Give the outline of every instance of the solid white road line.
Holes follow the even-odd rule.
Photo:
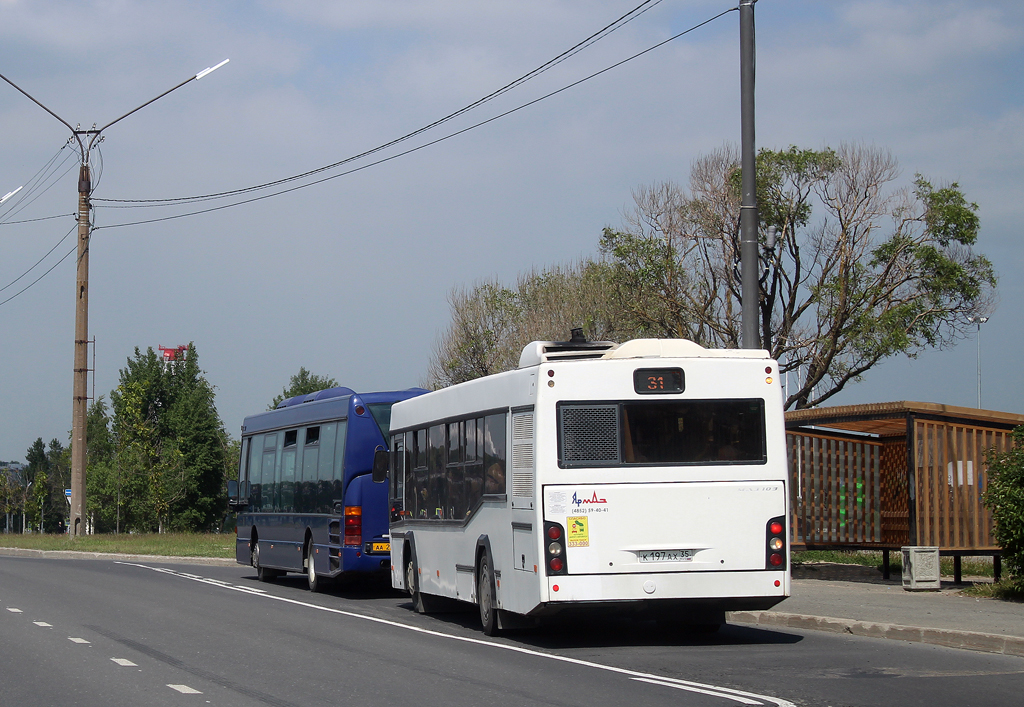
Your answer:
[[[180,578],[250,595],[334,614],[341,615],[445,639],[489,647],[623,675],[648,681],[660,681],[678,688],[687,687],[708,691],[724,698],[745,697],[783,707],[796,707],[793,703],[785,699],[722,687],[660,676],[642,672],[534,650],[523,647],[474,638],[450,634],[356,612],[328,607],[267,593],[257,593],[241,587],[225,585],[207,578],[195,579],[170,569],[150,566],[139,563],[115,561],[116,564],[133,566],[176,576]]]
[[[664,680],[657,680],[645,678],[634,677],[632,679],[637,681],[694,692],[722,698],[728,699],[748,705],[763,705],[763,702],[761,702],[736,695],[729,694],[717,691],[702,689]]]

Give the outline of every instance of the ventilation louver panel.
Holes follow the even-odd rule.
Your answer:
[[[618,463],[620,459],[618,409],[617,405],[597,405],[595,406],[562,406],[561,411],[562,463],[568,466],[574,466],[597,463]]]

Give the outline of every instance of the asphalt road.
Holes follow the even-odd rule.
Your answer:
[[[654,624],[620,619],[582,621],[489,639],[478,628],[475,612],[417,616],[405,597],[377,584],[335,589],[311,595],[298,575],[261,585],[247,567],[192,566],[101,560],[59,560],[0,557],[0,707],[195,705],[306,707],[317,705],[578,705],[582,707],[668,705],[956,705],[1020,705],[1024,659],[923,645],[815,632],[728,626],[714,636],[683,635]]]

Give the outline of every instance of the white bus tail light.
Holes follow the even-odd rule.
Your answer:
[[[564,530],[560,524],[552,522],[545,522],[544,527],[545,536],[549,541],[546,547],[545,567],[547,575],[567,575],[567,567],[564,542]]]
[[[766,569],[775,570],[786,570],[785,551],[785,516],[769,519],[766,528]]]

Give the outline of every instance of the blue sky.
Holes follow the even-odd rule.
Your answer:
[[[96,336],[96,393],[108,395],[133,348],[195,342],[227,429],[235,436],[243,416],[261,410],[301,365],[360,390],[415,386],[422,381],[434,341],[447,322],[449,289],[495,277],[510,283],[522,271],[594,254],[602,227],[619,224],[634,187],[664,180],[686,181],[693,158],[739,138],[738,14],[734,12],[627,65],[485,127],[387,163],[272,199],[179,220],[95,231],[91,254],[90,333]],[[545,62],[638,4],[640,0],[248,2],[75,2],[0,0],[0,71],[72,124],[104,124],[206,67],[230,57],[230,64],[119,123],[105,134],[96,198],[122,199],[179,197],[250,186],[331,163],[416,129],[471,102]],[[758,47],[757,136],[760,147],[821,147],[847,141],[887,148],[901,161],[903,184],[920,172],[937,183],[957,181],[981,211],[980,251],[992,258],[1000,275],[1000,306],[982,330],[983,407],[1023,413],[1024,375],[1015,361],[1024,339],[1016,314],[1024,303],[1020,217],[1024,153],[1024,24],[1016,1],[761,0],[756,6]],[[0,425],[0,459],[20,460],[35,437],[68,439],[75,287],[72,257],[0,310],[0,395],[8,403]],[[715,0],[664,0],[627,26],[536,79],[449,125],[456,130],[571,83],[732,6]],[[972,337],[951,349],[888,361],[835,399],[836,404],[905,399],[974,406],[978,344]],[[64,215],[61,219],[0,225],[0,288],[24,273],[72,227],[77,194],[73,158],[43,191],[0,206],[0,222]],[[7,85],[0,83],[0,194],[26,183],[62,148],[68,130]],[[98,227],[162,215],[166,210],[98,208]],[[66,252],[63,245],[0,299],[34,279]]]

